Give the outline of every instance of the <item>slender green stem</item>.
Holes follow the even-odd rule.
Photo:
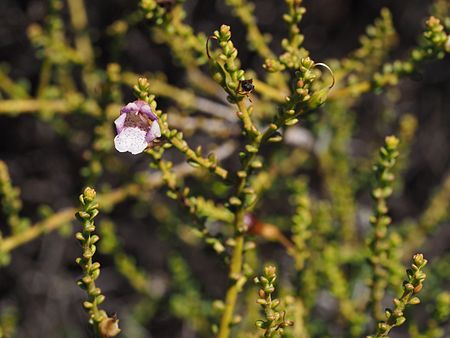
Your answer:
[[[29,97],[30,96],[25,88],[23,87],[19,84],[12,80],[4,70],[0,69],[0,90],[4,91],[10,98],[15,99],[25,99]]]
[[[235,239],[236,243],[233,252],[230,265],[229,277],[234,283],[228,288],[225,299],[225,306],[223,314],[220,323],[220,328],[218,333],[217,338],[226,338],[230,337],[231,328],[231,324],[236,303],[240,288],[238,281],[242,268],[243,257],[244,239],[244,234],[239,234]]]
[[[98,116],[100,113],[100,109],[95,101],[86,99],[76,94],[71,94],[75,102],[61,99],[52,100],[40,99],[29,99],[7,100],[0,101],[0,114],[9,115],[17,115],[25,113],[31,113],[43,111],[47,111],[60,114],[70,114],[79,107],[78,104],[92,116]]]
[[[236,230],[235,244],[232,255],[230,264],[229,277],[233,284],[228,288],[225,300],[225,307],[221,318],[219,330],[217,338],[229,338],[231,330],[231,324],[238,295],[242,286],[238,282],[241,276],[243,260],[243,252],[245,240],[245,235],[243,232],[243,220],[245,212],[245,207],[243,203],[236,207],[234,222],[235,232]],[[252,138],[258,138],[259,133],[252,121],[244,100],[236,102],[241,114],[239,116],[243,123],[244,128]],[[238,198],[242,196],[243,191],[246,186],[251,162],[256,155],[252,153],[247,156],[245,163],[244,161],[241,171],[245,172],[245,175],[240,176],[237,184],[236,195]]]
[[[88,20],[86,8],[83,0],[68,0],[68,4],[72,26],[75,32],[75,42],[76,48],[79,52],[83,60],[83,65],[82,76],[84,84],[90,94],[93,94],[95,90],[96,82],[93,77],[94,63],[94,53],[92,43],[87,29],[88,25]]]
[[[286,100],[286,96],[290,95],[286,92],[280,91],[280,89],[276,88],[261,80],[257,79],[253,79],[253,82],[255,86],[255,91],[263,96],[267,98],[275,101],[275,102],[283,104]]]
[[[388,233],[388,228],[391,222],[391,218],[388,215],[387,199],[392,195],[394,177],[392,170],[399,154],[398,149],[399,140],[393,136],[388,136],[385,140],[385,146],[380,149],[380,157],[373,170],[374,172],[375,184],[372,192],[372,196],[375,201],[374,213],[370,218],[370,222],[373,227],[373,237],[370,239],[369,246],[371,253],[370,261],[372,270],[372,278],[370,292],[372,314],[377,320],[381,320],[384,315],[381,305],[387,285],[388,269],[389,262],[387,258],[389,250]]]
[[[52,70],[52,65],[50,61],[51,60],[44,60],[42,64],[42,65],[39,77],[39,82],[36,95],[38,97],[42,96],[44,90],[48,85],[50,83]]]
[[[220,166],[216,165],[208,159],[200,156],[193,150],[190,148],[184,140],[181,140],[174,136],[171,140],[171,144],[183,153],[191,160],[197,163],[201,166],[208,169],[212,172],[220,177],[225,180],[228,178],[228,171]]]

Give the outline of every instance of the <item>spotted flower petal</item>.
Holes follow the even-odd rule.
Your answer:
[[[146,137],[146,131],[139,128],[131,127],[127,127],[122,130],[114,139],[115,148],[120,152],[124,152],[128,151],[133,154],[138,154],[143,152],[147,148],[148,144]]]

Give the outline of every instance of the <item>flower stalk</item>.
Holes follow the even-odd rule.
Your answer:
[[[292,326],[295,324],[290,320],[285,319],[286,312],[277,310],[280,305],[280,300],[272,298],[275,291],[275,282],[277,278],[276,269],[274,266],[269,265],[264,268],[264,275],[254,279],[254,283],[259,286],[258,295],[259,297],[256,302],[262,307],[265,315],[265,319],[256,321],[256,326],[261,329],[265,330],[263,337],[272,338],[281,338],[286,327]]]
[[[399,141],[395,136],[388,136],[385,140],[385,145],[380,150],[380,155],[379,162],[375,165],[373,169],[375,177],[375,186],[372,192],[372,196],[375,201],[375,206],[374,215],[369,219],[373,227],[373,236],[369,242],[369,246],[371,253],[369,259],[372,269],[372,279],[370,287],[371,307],[374,318],[380,319],[383,315],[381,308],[381,302],[384,296],[388,281],[389,254],[390,246],[389,248],[388,227],[391,223],[391,219],[388,215],[387,198],[392,195],[393,189],[394,176],[392,170],[399,155],[398,149]]]
[[[83,272],[83,277],[77,281],[77,285],[87,292],[88,298],[83,304],[84,309],[89,313],[89,323],[92,325],[95,337],[104,338],[114,337],[119,334],[118,320],[116,314],[110,317],[98,306],[104,302],[105,298],[100,289],[96,285],[95,280],[100,276],[100,263],[94,262],[93,257],[96,251],[96,243],[100,240],[99,236],[95,234],[94,218],[98,215],[98,203],[95,201],[96,193],[94,189],[87,187],[79,198],[81,205],[81,209],[76,215],[79,220],[82,224],[82,231],[76,233],[75,237],[80,243],[83,251],[82,256],[76,259],[76,263],[80,266]]]
[[[407,280],[404,281],[403,286],[403,292],[400,298],[393,299],[394,309],[386,309],[385,314],[385,320],[378,323],[376,334],[366,337],[369,338],[376,338],[389,337],[389,332],[395,327],[402,325],[406,320],[404,313],[405,309],[410,305],[416,305],[420,303],[420,299],[416,295],[423,289],[423,283],[426,278],[426,274],[422,270],[427,263],[422,254],[417,254],[413,256],[412,261],[411,268],[407,270]]]

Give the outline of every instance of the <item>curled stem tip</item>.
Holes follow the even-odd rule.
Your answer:
[[[329,85],[329,89],[333,88],[335,84],[335,78],[334,74],[332,70],[327,64],[323,63],[319,62],[321,63],[316,63],[315,62],[314,67],[322,67],[328,70],[330,73],[332,77],[332,82],[330,86]]]
[[[211,59],[211,57],[209,49],[209,43],[211,39],[217,40],[217,37],[213,35],[212,35],[208,36],[208,37],[206,41],[206,53],[208,57],[208,59]]]

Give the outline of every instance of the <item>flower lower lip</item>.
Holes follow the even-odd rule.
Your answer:
[[[114,139],[115,148],[120,152],[125,152],[127,151],[133,154],[137,154],[143,152],[148,145],[146,138],[146,131],[142,130],[138,128],[124,128]]]
[[[161,132],[157,121],[157,117],[153,112],[150,106],[144,101],[138,100],[127,104],[127,105],[122,108],[120,116],[114,121],[117,129],[117,135],[114,140],[116,149],[120,152],[130,152],[133,154],[137,154],[142,152],[157,138],[161,137]]]

